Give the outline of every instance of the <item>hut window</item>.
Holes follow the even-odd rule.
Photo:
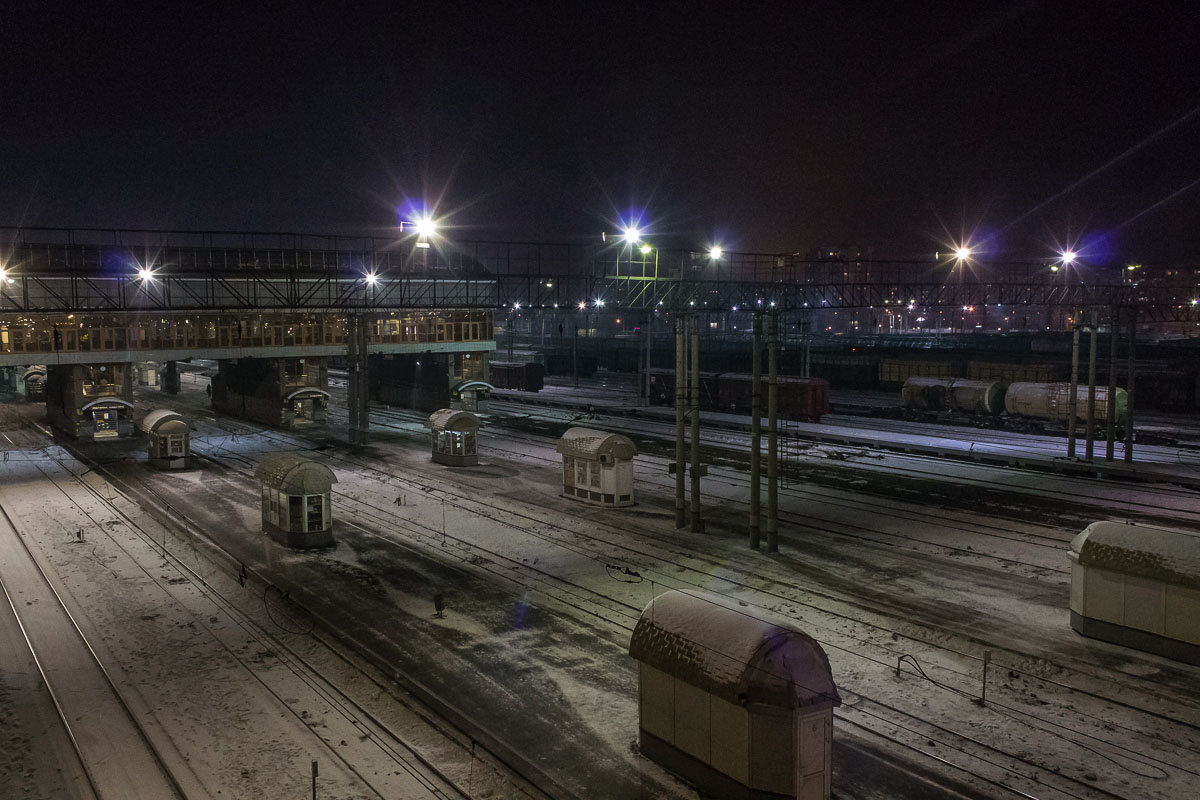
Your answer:
[[[601,468],[601,464],[594,462],[591,465],[591,486],[594,488],[600,488]]]
[[[306,502],[307,520],[307,530],[312,531],[319,531],[324,527],[323,510],[323,495],[310,495],[305,498]]]
[[[568,456],[564,456],[563,463],[563,477],[564,485],[570,485],[572,482],[572,477],[574,473],[574,460]]]
[[[576,462],[576,485],[587,485],[587,462],[579,458]]]

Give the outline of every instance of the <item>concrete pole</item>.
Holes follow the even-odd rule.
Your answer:
[[[699,316],[693,316],[691,321],[690,374],[691,415],[691,532],[703,532],[704,524],[701,518],[700,489],[701,476],[700,461],[700,410],[699,343],[700,320]]]
[[[1134,423],[1135,377],[1136,312],[1136,306],[1130,309],[1130,317],[1128,325],[1127,370],[1127,408],[1124,459],[1125,463],[1132,463],[1133,457]]]
[[[1092,461],[1094,453],[1096,398],[1096,352],[1098,340],[1098,333],[1094,318],[1090,328],[1089,349],[1088,398],[1086,420],[1087,424],[1086,439],[1086,461]]]
[[[644,405],[648,407],[650,404],[650,389],[652,358],[652,325],[654,317],[653,312],[647,312],[645,328],[646,336],[645,361],[646,370],[643,388]]]
[[[1067,458],[1075,458],[1076,448],[1076,427],[1079,356],[1079,347],[1080,331],[1078,324],[1074,328],[1072,340],[1072,356],[1067,415],[1068,445]]]
[[[348,386],[349,437],[352,445],[363,446],[368,443],[369,419],[369,395],[368,372],[367,326],[361,314],[354,314],[348,319],[349,327],[349,346],[348,350],[350,371]]]
[[[779,327],[778,312],[772,311],[769,315],[768,348],[768,506],[767,533],[767,552],[778,552],[778,511],[777,504],[778,482],[778,449],[777,404],[778,348],[778,331]]]
[[[1110,349],[1109,358],[1108,385],[1106,407],[1106,442],[1105,461],[1110,462],[1114,460],[1116,409],[1116,385],[1117,381],[1116,366],[1118,356],[1117,343],[1118,319],[1118,308],[1114,305],[1110,312],[1109,339]]]
[[[761,446],[761,382],[762,312],[755,311],[753,319],[752,386],[751,421],[750,478],[750,503],[749,544],[752,549],[758,549],[761,543],[760,522],[761,487],[760,482],[761,470],[760,466]]]
[[[675,374],[676,449],[675,458],[675,477],[676,481],[675,504],[675,521],[677,530],[686,525],[685,514],[684,485],[685,475],[685,446],[684,435],[685,395],[684,390],[687,379],[685,343],[685,322],[683,316],[677,316],[675,320],[676,345]]]
[[[576,316],[573,321],[572,356],[572,371],[574,384],[574,388],[579,389],[579,375],[577,358],[578,342],[578,319]]]

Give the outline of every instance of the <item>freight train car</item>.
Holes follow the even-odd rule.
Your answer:
[[[1048,424],[1065,426],[1069,416],[1070,388],[1068,383],[1017,382],[1005,387],[1002,382],[965,379],[908,378],[901,392],[901,406],[904,416],[913,419],[927,419],[952,423],[984,425],[1021,430],[1044,430]],[[1106,386],[1096,386],[1093,424],[1103,427],[1106,423],[1108,410],[1108,390]],[[1076,417],[1078,421],[1087,423],[1088,386],[1077,386]],[[1115,393],[1115,420],[1122,426],[1127,416],[1127,392],[1119,387]]]
[[[544,368],[541,363],[531,362],[515,362],[493,361],[490,365],[490,384],[497,389],[513,389],[523,391],[537,392],[544,388]]]
[[[901,391],[901,404],[906,409],[924,411],[950,411],[972,415],[997,415],[1004,411],[1005,387],[1000,381],[987,381],[958,378],[946,379],[917,377],[906,380]]]
[[[777,412],[781,418],[793,420],[817,421],[830,411],[829,387],[826,379],[779,376],[777,380]],[[745,373],[712,373],[702,372],[699,377],[700,405],[703,410],[740,414],[750,414],[752,409],[753,376]],[[673,370],[651,369],[651,404],[674,406],[675,396],[675,374]],[[767,414],[768,378],[764,374],[760,384],[760,398],[762,414]]]

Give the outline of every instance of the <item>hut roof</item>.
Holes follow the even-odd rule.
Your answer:
[[[1091,524],[1071,541],[1070,550],[1077,555],[1080,564],[1144,577],[1159,581],[1200,589],[1200,533],[1154,527],[1116,521],[1099,521]]]
[[[469,411],[450,409],[441,409],[431,414],[426,424],[429,428],[434,429],[458,431],[464,431],[477,430],[480,425],[477,416]]]
[[[827,657],[818,642],[787,621],[772,618],[762,609],[699,591],[670,590],[656,597],[642,613],[631,637],[630,654],[633,658],[735,704],[764,703],[781,707],[807,706],[828,702],[841,705]]]
[[[333,472],[323,464],[306,458],[300,453],[286,452],[263,455],[255,470],[255,477],[265,485],[293,495],[325,493],[337,479]]]
[[[557,442],[556,449],[560,454],[597,461],[601,455],[609,455],[616,459],[632,459],[637,453],[634,443],[626,436],[580,427],[574,427],[567,430]]]
[[[139,424],[139,428],[147,434],[156,433],[162,434],[187,432],[191,427],[186,417],[169,409],[158,409],[148,412]]]

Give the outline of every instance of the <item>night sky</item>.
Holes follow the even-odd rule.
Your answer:
[[[5,11],[0,66],[0,224],[386,233],[407,207],[429,204],[462,239],[584,241],[635,213],[659,243],[771,252],[853,243],[880,259],[929,252],[970,231],[999,258],[1039,257],[1060,245],[1085,241],[1090,257],[1177,260],[1200,257],[1200,147],[1200,3],[793,3],[757,4],[389,3],[377,14],[346,11],[341,4],[281,4],[256,10],[188,3],[154,5],[137,15],[123,6]]]

